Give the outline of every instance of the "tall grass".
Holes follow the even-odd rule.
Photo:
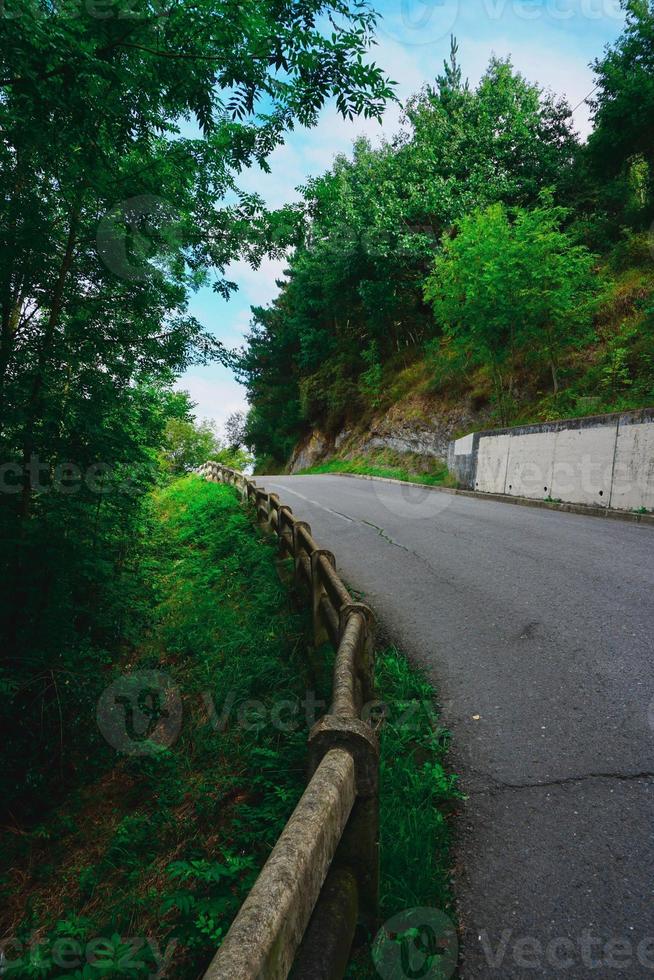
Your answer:
[[[436,692],[420,671],[411,666],[400,651],[392,647],[377,652],[376,685],[378,696],[384,705],[384,723],[381,728],[380,834],[381,873],[380,898],[380,922],[410,908],[429,907],[443,911],[454,920],[451,880],[451,814],[461,798],[456,777],[448,772],[446,758],[450,734],[439,725]],[[354,953],[347,976],[357,980],[378,978],[368,943]]]
[[[378,477],[399,480],[405,482],[436,486],[454,486],[455,482],[449,473],[446,464],[434,461],[430,469],[423,472],[401,465],[377,461],[374,457],[359,457],[352,459],[332,459],[303,470],[301,475],[336,474],[351,474]]]
[[[100,774],[80,770],[78,788],[42,827],[21,828],[7,838],[0,861],[3,892],[13,887],[2,918],[3,933],[24,944],[24,954],[6,965],[7,976],[52,978],[67,975],[57,961],[62,940],[81,950],[78,976],[146,977],[155,971],[156,950],[170,952],[169,977],[198,977],[216,949],[304,788],[306,759],[306,730],[271,725],[271,711],[280,698],[300,700],[313,684],[305,655],[307,625],[276,573],[274,545],[260,536],[232,490],[191,477],[177,481],[154,497],[155,527],[145,570],[152,587],[151,624],[137,648],[126,652],[121,671],[108,670],[105,683],[138,670],[157,670],[167,676],[183,701],[183,722],[177,741],[155,754],[129,757],[115,754],[113,767]],[[133,961],[126,960],[123,938],[140,936],[145,944]],[[104,942],[101,966],[86,963],[85,952],[96,939]],[[94,727],[96,704],[85,704],[89,729]]]

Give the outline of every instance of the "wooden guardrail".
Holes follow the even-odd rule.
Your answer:
[[[295,518],[291,509],[243,474],[215,462],[207,462],[197,471],[208,480],[237,486],[244,500],[254,504],[259,522],[277,535],[281,551],[294,559],[296,579],[307,584],[311,594],[315,645],[330,641],[336,650],[331,707],[308,734],[310,782],[204,976],[206,980],[283,980],[294,966],[293,980],[340,980],[344,973],[358,922],[371,929],[376,923],[379,878],[378,815],[379,749],[377,735],[362,717],[362,707],[374,699],[373,615],[368,607],[353,600],[336,572],[334,555],[318,546],[307,523]]]

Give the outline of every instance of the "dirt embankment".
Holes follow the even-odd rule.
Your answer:
[[[333,436],[315,429],[296,446],[288,465],[289,473],[297,473],[332,458],[352,459],[385,451],[400,456],[409,456],[414,460],[423,460],[427,468],[436,460],[446,462],[449,441],[480,426],[487,419],[483,412],[475,411],[470,401],[457,406],[447,405],[437,398],[419,394],[404,398],[366,422],[349,424]]]

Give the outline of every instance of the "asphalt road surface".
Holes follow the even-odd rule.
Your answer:
[[[460,977],[594,977],[653,977],[654,968],[654,527],[455,496],[414,487],[335,476],[265,477],[261,482],[310,523],[318,543],[335,552],[343,579],[363,593],[399,646],[427,671],[440,692],[444,722],[453,732],[452,762],[468,795],[457,824],[455,885],[462,933]]]

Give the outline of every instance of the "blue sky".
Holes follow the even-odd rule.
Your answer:
[[[435,77],[449,51],[449,38],[452,33],[458,38],[462,69],[473,84],[479,79],[492,53],[503,57],[511,54],[514,65],[530,80],[567,97],[573,107],[577,128],[584,136],[589,130],[588,110],[583,101],[595,84],[590,63],[620,34],[624,21],[619,0],[375,0],[371,3],[383,16],[373,57],[398,84],[398,96],[403,100]],[[299,198],[296,187],[308,177],[327,170],[336,154],[348,151],[357,135],[366,134],[373,142],[398,130],[400,109],[390,105],[381,124],[361,119],[352,123],[342,120],[331,105],[326,107],[316,128],[295,130],[272,156],[270,175],[252,170],[243,175],[242,185],[261,194],[271,207]],[[226,302],[207,287],[191,298],[191,312],[228,347],[239,346],[248,327],[251,306],[266,304],[277,294],[275,280],[281,278],[284,262],[265,261],[257,271],[242,263],[231,265],[227,276],[239,284],[239,292]],[[213,419],[220,428],[229,413],[246,408],[244,393],[228,370],[216,364],[191,368],[179,381],[179,387],[189,391],[196,404],[197,417]]]

